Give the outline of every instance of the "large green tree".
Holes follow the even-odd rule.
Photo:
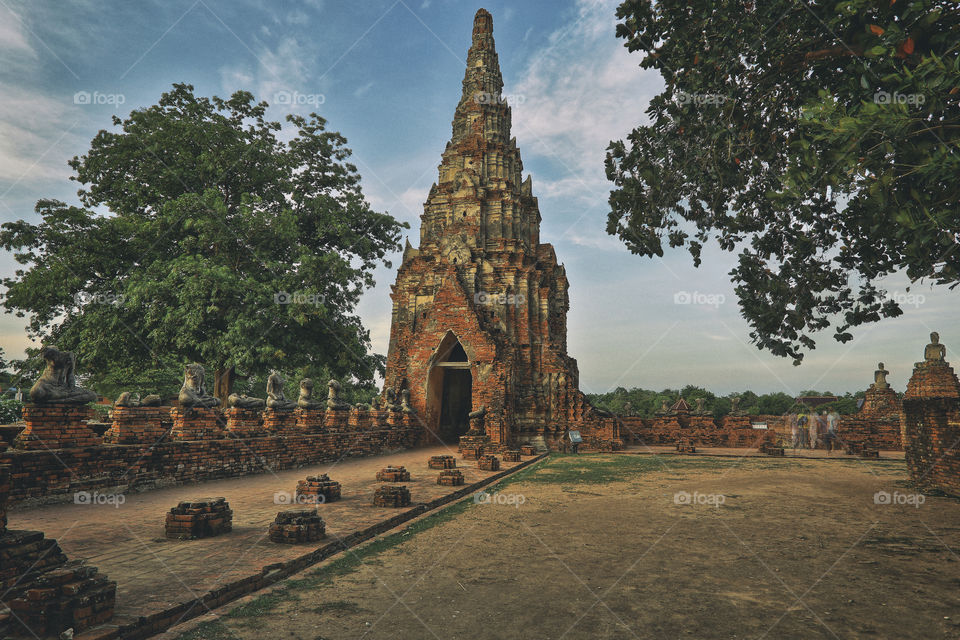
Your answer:
[[[617,33],[630,51],[641,52],[640,66],[659,71],[666,87],[648,106],[649,124],[635,128],[625,141],[611,142],[606,163],[607,175],[613,183],[607,229],[637,254],[663,256],[664,245],[687,248],[699,267],[703,245],[715,240],[722,249],[740,254],[731,275],[755,344],[799,363],[804,351],[816,347],[812,334],[833,325],[837,341],[851,340],[849,328],[902,314],[897,298],[884,291],[877,280],[894,273],[954,288],[960,281],[960,7],[953,0],[763,0],[628,0],[619,6]]]
[[[191,85],[177,84],[152,107],[135,110],[125,119],[113,118],[114,131],[100,130],[86,155],[72,159],[82,207],[48,199],[37,202],[38,224],[22,221],[3,224],[0,242],[24,267],[5,280],[4,308],[28,318],[31,337],[77,352],[84,372],[112,387],[165,387],[175,385],[183,363],[198,360],[214,373],[219,397],[229,392],[235,371],[257,376],[274,367],[289,372],[327,371],[369,383],[383,359],[368,352],[369,338],[354,310],[362,290],[373,285],[372,268],[398,246],[402,225],[389,215],[373,211],[365,200],[356,168],[346,160],[350,153],[341,134],[326,130],[324,118],[288,116],[288,142],[277,139],[283,125],[265,119],[266,102],[257,103],[249,92],[239,91],[228,100],[195,96]]]

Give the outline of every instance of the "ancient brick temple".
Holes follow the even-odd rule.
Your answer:
[[[614,447],[620,441],[616,420],[594,411],[578,388],[577,362],[566,354],[568,281],[551,245],[539,242],[540,213],[530,177],[522,179],[522,163],[516,141],[511,135],[511,109],[501,97],[503,84],[493,37],[491,15],[483,8],[476,13],[461,95],[452,123],[453,135],[442,154],[438,181],[431,187],[421,219],[419,248],[407,245],[392,293],[392,322],[385,386],[399,394],[408,389],[410,405],[423,424],[425,440],[454,443],[472,427],[495,447],[515,442],[529,442],[556,447],[567,429],[579,429],[589,446]]]

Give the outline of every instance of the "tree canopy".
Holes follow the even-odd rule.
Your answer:
[[[741,312],[758,347],[800,362],[805,351],[816,347],[812,334],[834,325],[834,339],[846,343],[853,327],[902,314],[897,298],[884,291],[880,279],[894,273],[954,288],[960,281],[960,58],[960,8],[949,0],[843,0],[839,2],[780,0],[627,0],[618,7],[617,34],[630,52],[641,52],[640,66],[659,71],[666,86],[647,109],[650,122],[609,146],[605,170],[613,185],[607,229],[636,254],[662,257],[665,246],[687,248],[698,267],[704,245],[715,240],[723,250],[738,252],[738,264],[731,272]]]
[[[286,116],[292,135],[285,143],[277,137],[283,125],[265,119],[267,104],[240,90],[228,100],[195,96],[191,85],[177,84],[153,106],[133,111],[126,119],[113,118],[114,130],[100,130],[85,155],[71,159],[82,207],[45,199],[37,202],[38,224],[22,220],[2,225],[0,242],[24,267],[5,279],[4,309],[29,318],[28,332],[33,338],[77,352],[83,371],[109,387],[177,388],[184,362],[197,361],[217,371],[258,375],[274,368],[291,373],[317,370],[370,382],[383,359],[368,352],[370,337],[353,311],[363,290],[373,285],[372,268],[398,247],[402,225],[388,214],[373,211],[365,199],[343,135],[329,130],[321,116]]]

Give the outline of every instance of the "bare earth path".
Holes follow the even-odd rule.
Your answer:
[[[437,471],[428,469],[429,456],[457,452],[441,446],[415,449],[387,455],[342,460],[303,468],[178,486],[123,496],[122,504],[112,499],[98,504],[60,504],[13,510],[9,513],[10,529],[41,530],[49,537],[57,539],[70,560],[84,560],[118,583],[116,615],[110,624],[120,624],[167,609],[230,582],[259,573],[266,565],[291,560],[338,538],[393,517],[403,510],[372,506],[376,471],[388,464],[404,465],[411,473],[411,481],[404,483],[411,491],[412,507],[462,488],[436,485]],[[342,500],[318,506],[327,525],[328,539],[311,545],[288,545],[272,543],[267,537],[268,528],[278,511],[298,506],[274,502],[277,492],[294,493],[298,479],[323,472],[342,484]],[[223,495],[233,510],[233,532],[213,538],[184,541],[164,538],[164,515],[181,500]],[[457,460],[468,485],[494,474],[476,468],[476,462]],[[515,463],[503,463],[502,470],[512,467]]]
[[[960,501],[942,497],[916,497],[907,485],[903,462],[693,458],[671,456],[588,455],[555,456],[499,486],[502,501],[523,496],[524,504],[465,504],[417,524],[413,533],[398,535],[290,580],[285,587],[216,612],[220,618],[189,629],[181,638],[301,638],[309,640],[447,638],[477,639],[494,638],[960,638]]]

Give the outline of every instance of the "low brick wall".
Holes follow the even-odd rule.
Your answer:
[[[756,418],[727,416],[718,421],[708,416],[690,416],[680,415],[652,418],[624,417],[623,422],[622,434],[628,442],[650,445],[673,445],[682,440],[695,446],[714,447],[758,448],[764,443],[774,443],[778,434],[772,429],[752,429],[751,421],[767,421]]]
[[[199,481],[301,467],[339,458],[373,455],[414,446],[422,430],[403,419],[399,424],[359,429],[346,425],[323,429],[323,433],[293,433],[241,439],[228,432],[220,432],[216,439],[194,440],[174,440],[170,438],[134,444],[99,445],[80,448],[23,450],[9,449],[0,454],[0,465],[10,465],[10,503],[70,502],[77,491],[127,492]],[[135,433],[125,417],[124,435]]]

